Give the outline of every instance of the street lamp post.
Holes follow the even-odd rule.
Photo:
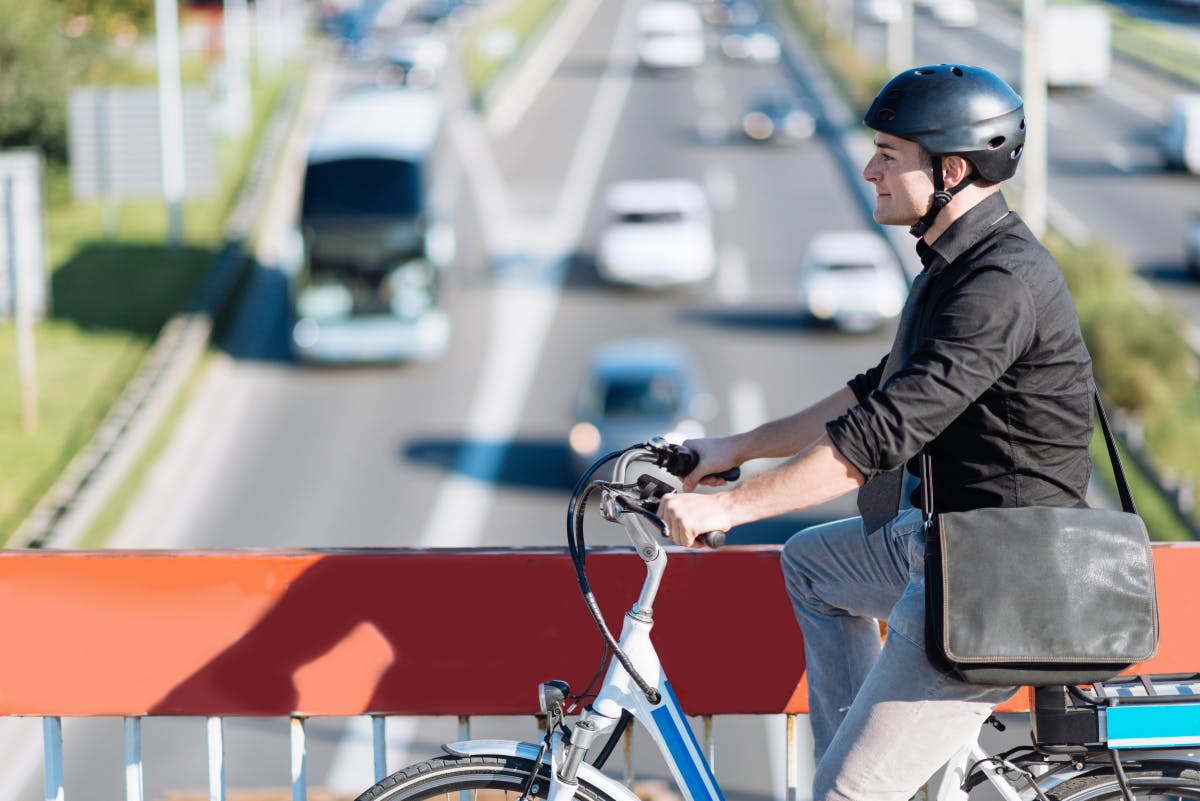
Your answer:
[[[1025,111],[1026,139],[1022,158],[1024,181],[1022,216],[1035,235],[1041,236],[1047,228],[1047,210],[1048,106],[1042,33],[1044,29],[1045,11],[1045,0],[1023,0],[1023,22],[1022,91]]]
[[[168,242],[173,247],[182,244],[184,225],[182,207],[186,181],[184,163],[182,98],[178,14],[177,0],[155,0],[158,71],[158,89],[162,179],[162,189],[168,213]]]

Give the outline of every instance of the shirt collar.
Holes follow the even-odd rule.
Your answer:
[[[925,268],[929,269],[939,262],[943,265],[950,264],[983,237],[986,231],[1010,212],[1002,193],[996,192],[985,198],[952,223],[931,245],[925,243],[924,239],[918,239],[916,249]]]

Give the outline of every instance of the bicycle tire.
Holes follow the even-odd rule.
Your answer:
[[[1139,801],[1171,801],[1175,799],[1190,801],[1200,801],[1200,770],[1185,764],[1160,764],[1145,768],[1127,767],[1126,774],[1132,794]],[[1050,790],[1046,795],[1053,801],[1122,801],[1123,795],[1115,775],[1110,771],[1073,778]]]
[[[459,801],[461,791],[471,792],[470,801],[517,801],[533,768],[533,760],[514,756],[444,756],[410,766],[392,774],[359,795],[355,801],[425,801],[432,799]],[[549,766],[543,763],[530,797],[545,799],[549,788]],[[585,801],[618,801],[581,781],[576,797]]]

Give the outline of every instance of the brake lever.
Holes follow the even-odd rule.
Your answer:
[[[654,517],[659,524],[662,535],[666,537],[667,533],[666,529],[658,515],[659,503],[664,496],[675,489],[672,485],[653,476],[644,474],[637,479],[637,487],[639,491],[639,506]],[[720,531],[714,531],[702,534],[696,539],[703,545],[714,550],[724,545],[726,540],[726,532]]]

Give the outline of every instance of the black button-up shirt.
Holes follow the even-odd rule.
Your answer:
[[[834,446],[868,478],[908,463],[909,472],[920,476],[919,453],[924,445],[932,458],[935,511],[946,512],[977,508],[1039,505],[1083,506],[1091,469],[1087,446],[1091,438],[1093,381],[1090,358],[1082,339],[1077,314],[1060,268],[1017,215],[1009,210],[1001,194],[995,192],[958,219],[931,245],[917,244],[927,275],[912,322],[916,326],[901,364],[881,385],[883,362],[848,382],[859,403],[826,427]],[[920,489],[911,500],[920,506]]]

